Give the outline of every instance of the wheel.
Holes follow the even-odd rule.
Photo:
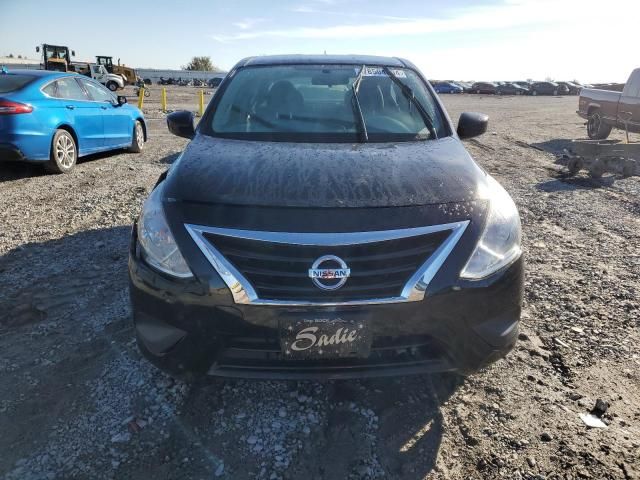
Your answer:
[[[603,161],[599,159],[595,159],[597,160],[594,160],[589,169],[589,174],[592,178],[597,179],[601,178],[605,171],[605,165]]]
[[[623,166],[622,175],[624,177],[628,177],[633,175],[635,171],[635,161],[631,159],[626,159]]]
[[[118,84],[114,81],[111,81],[107,82],[106,86],[110,91],[115,92],[118,88]]]
[[[537,96],[537,90],[533,90],[531,94],[534,96]]]
[[[557,96],[558,94],[558,90],[554,90],[553,93],[554,96]]]
[[[569,175],[572,176],[576,175],[583,166],[583,162],[581,158],[577,157],[573,157],[568,160],[567,167]]]
[[[135,122],[133,130],[132,141],[131,146],[129,150],[134,153],[139,153],[143,150],[145,140],[144,139],[144,130],[141,122],[139,120]]]
[[[501,90],[497,90],[499,91],[496,91],[497,96],[498,95],[502,95],[502,91]]]
[[[589,138],[593,140],[599,140],[606,139],[609,135],[612,129],[610,125],[605,124],[602,120],[599,110],[595,110],[589,115],[587,123],[587,133]]]
[[[148,88],[147,90],[145,87],[144,92],[144,97],[148,97],[150,96],[150,92]]]
[[[50,158],[44,165],[46,170],[52,173],[69,173],[75,165],[77,160],[77,147],[72,135],[67,131],[59,128],[54,134],[51,147]]]

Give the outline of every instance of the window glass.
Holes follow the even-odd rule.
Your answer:
[[[57,97],[74,100],[88,100],[87,95],[77,82],[75,78],[70,77],[60,79],[56,82],[57,84]]]
[[[630,97],[636,97],[640,96],[640,70],[634,70],[627,83],[623,89],[623,95]]]
[[[101,85],[94,82],[82,79],[82,82],[93,100],[99,102],[114,102],[115,100],[113,96],[106,88]]]
[[[35,79],[35,77],[31,75],[15,74],[2,74],[0,77],[0,93],[6,93],[16,91],[22,88],[29,83]]]
[[[51,82],[46,86],[42,89],[43,93],[51,97],[56,97],[56,82]]]
[[[421,78],[411,70],[394,68],[392,72],[400,83],[412,91],[416,99],[425,109],[430,120],[425,120],[419,110],[399,85],[380,67],[367,67],[361,77],[362,65],[292,65],[242,68],[234,75],[216,107],[213,117],[203,132],[211,135],[236,138],[282,141],[358,141],[362,128],[359,110],[354,101],[353,88],[356,81],[360,78],[357,95],[369,141],[407,141],[434,138],[433,131],[439,136],[447,135],[446,126],[439,110]]]

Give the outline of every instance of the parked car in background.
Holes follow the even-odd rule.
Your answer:
[[[455,83],[463,88],[463,92],[465,93],[469,93],[474,82],[460,81],[455,82]]]
[[[193,112],[179,111],[167,116],[169,131],[191,141],[145,202],[132,233],[129,268],[133,320],[140,350],[155,365],[177,376],[196,374],[261,378],[341,378],[407,374],[442,370],[469,373],[499,358],[511,349],[517,339],[523,289],[520,222],[517,208],[507,192],[472,159],[461,140],[485,133],[489,117],[476,113],[463,113],[456,127],[449,120],[437,94],[413,64],[403,59],[366,56],[254,56],[236,64],[195,128]]]
[[[560,85],[554,82],[545,81],[543,82],[533,82],[530,88],[531,95],[555,95],[568,94],[570,90],[565,86]]]
[[[463,93],[463,87],[452,82],[440,81],[431,82],[434,89],[437,93],[445,93],[452,94]]]
[[[572,95],[577,95],[579,94],[582,87],[582,86],[576,84],[572,82],[566,82],[560,81],[562,82],[556,82],[558,85],[566,87],[568,91],[567,94]]]
[[[513,81],[515,82],[510,82],[512,83],[519,86],[524,88],[528,90],[530,90],[531,84],[531,82],[525,81]]]
[[[209,79],[207,83],[210,88],[218,88],[221,83],[223,79],[222,77],[216,77]]]
[[[478,94],[495,94],[496,92],[497,84],[490,82],[475,82],[471,87],[471,92]]]
[[[623,83],[598,83],[590,86],[591,88],[604,90],[621,92],[624,90],[625,84]]]
[[[78,158],[85,155],[114,149],[127,148],[134,152],[141,152],[147,137],[144,116],[138,108],[128,105],[125,96],[116,96],[95,80],[73,73],[38,70],[18,70],[8,71],[4,68],[0,73],[0,160],[16,160],[42,163],[49,172],[66,173],[72,170]]]
[[[528,89],[514,83],[504,83],[497,86],[495,93],[498,95],[524,95],[529,93]]]
[[[585,88],[581,89],[577,112],[580,117],[587,119],[587,133],[589,138],[597,140],[607,138],[613,128],[627,129],[631,132],[640,133],[640,68],[634,70],[626,83],[622,92]]]

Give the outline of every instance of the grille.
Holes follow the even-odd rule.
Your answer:
[[[244,238],[207,232],[201,233],[251,285],[260,299],[282,301],[338,302],[396,297],[400,296],[404,287],[413,275],[451,234],[449,229],[425,234],[374,242],[344,245],[307,245],[276,242]],[[337,290],[327,291],[318,288],[307,273],[316,259],[327,255],[335,255],[345,261],[351,273],[345,284]]]
[[[442,345],[429,335],[414,335],[407,337],[374,337],[370,357],[365,359],[351,358],[313,360],[298,360],[292,361],[284,358],[277,338],[239,337],[227,339],[225,348],[209,371],[210,375],[260,377],[266,374],[275,378],[305,378],[316,375],[332,378],[346,378],[395,374],[400,371],[404,373],[419,373],[425,371],[442,371],[451,369],[451,362]]]

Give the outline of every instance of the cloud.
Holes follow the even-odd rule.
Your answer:
[[[312,27],[296,27],[281,29],[256,30],[249,32],[238,32],[225,35],[212,35],[211,38],[223,42],[250,40],[260,38],[321,39],[333,39],[337,38],[354,39],[376,37],[418,35],[442,32],[451,32],[467,30],[506,28],[540,21],[547,22],[550,16],[547,7],[531,0],[488,7],[474,7],[461,11],[458,15],[447,18],[432,18],[426,17],[411,19],[389,19],[385,21],[372,23],[340,24]],[[297,11],[303,13],[313,13],[313,7],[298,6]],[[556,10],[561,9],[558,5]]]
[[[238,21],[231,24],[235,26],[242,30],[248,30],[252,28],[256,25],[265,21],[265,19],[263,18],[245,18],[240,21]]]
[[[287,39],[354,39],[411,36],[449,32],[491,30],[540,25],[540,26],[571,22],[578,22],[585,19],[594,20],[604,13],[601,9],[593,9],[584,6],[582,0],[566,0],[562,2],[556,2],[552,0],[507,0],[502,3],[489,6],[475,6],[450,11],[451,15],[446,18],[425,17],[410,19],[379,16],[387,21],[351,24],[339,24],[308,27],[297,27],[277,29],[254,30],[250,32],[238,32],[227,34],[209,35],[213,39],[223,43],[264,38]],[[296,11],[300,13],[314,13],[316,9],[308,5],[299,5]],[[639,10],[634,0],[610,0],[614,3],[633,5],[633,10]],[[611,5],[606,11],[619,11],[625,7]],[[364,18],[372,18],[366,14],[357,14]],[[334,0],[316,0],[324,2],[329,2]],[[341,13],[347,17],[351,14]],[[317,10],[323,13],[327,11]]]
[[[372,18],[388,20],[396,20],[407,21],[412,19],[407,17],[373,14],[358,11],[356,12],[338,11],[334,11],[323,9],[321,9],[311,5],[304,4],[295,6],[289,9],[289,12],[305,14],[318,14],[353,18],[357,19],[368,18]],[[327,5],[331,5],[331,3],[327,3]]]

